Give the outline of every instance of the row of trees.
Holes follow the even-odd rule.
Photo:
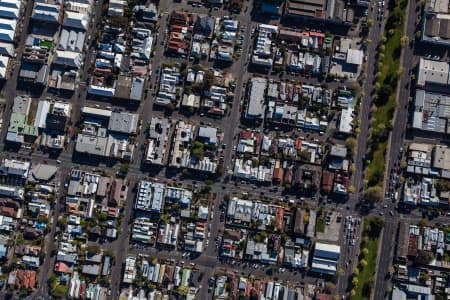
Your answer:
[[[367,178],[367,188],[364,194],[364,199],[369,202],[373,203],[382,200],[383,196],[384,165],[386,161],[378,159],[374,160],[375,152],[383,150],[382,157],[386,155],[387,144],[388,137],[393,125],[392,121],[395,110],[395,95],[399,79],[403,71],[399,65],[401,53],[401,49],[409,44],[409,38],[406,36],[401,37],[399,41],[395,42],[398,37],[400,31],[403,31],[403,27],[406,4],[406,0],[391,0],[388,4],[390,8],[385,30],[385,36],[382,37],[381,44],[378,48],[379,62],[377,66],[378,72],[376,75],[377,81],[375,87],[375,93],[373,97],[373,105],[371,109],[371,114],[374,115],[371,120],[372,126],[367,154],[369,171]],[[383,107],[382,114],[380,112],[380,107]]]

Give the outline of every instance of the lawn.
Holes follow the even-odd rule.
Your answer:
[[[51,49],[53,45],[53,42],[49,40],[42,40],[40,43],[40,45],[43,47],[47,47],[45,48]]]
[[[316,233],[318,232],[322,233],[325,231],[326,219],[325,221],[326,212],[322,209],[320,209],[317,215],[316,220]]]
[[[365,247],[368,251],[366,255],[360,255],[359,268],[359,273],[356,277],[358,281],[357,285],[353,287],[352,299],[361,300],[370,299],[371,292],[375,284],[375,273],[377,258],[377,253],[381,230],[383,221],[376,217],[374,218],[365,218],[363,224],[363,240],[360,247],[362,251]],[[368,263],[364,266],[362,266],[361,261],[364,260]],[[378,225],[373,225],[375,221]],[[377,226],[376,230],[373,228]]]
[[[385,158],[389,133],[392,128],[392,123],[396,106],[397,85],[399,76],[401,50],[402,48],[401,41],[403,34],[403,27],[405,16],[406,4],[406,0],[391,0],[389,4],[391,8],[385,31],[385,40],[380,50],[380,62],[381,64],[377,78],[376,91],[377,98],[375,101],[377,108],[372,114],[371,135],[370,146],[368,156],[369,161],[367,168],[367,177],[369,187],[383,184],[385,164]]]

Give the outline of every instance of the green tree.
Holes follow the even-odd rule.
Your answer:
[[[432,252],[423,250],[419,250],[418,254],[415,259],[416,264],[422,265],[426,265],[430,263],[434,258],[434,256]]]
[[[364,192],[363,196],[364,200],[368,202],[373,204],[381,201],[383,197],[383,191],[382,187],[378,186],[374,186],[367,188]]]
[[[102,222],[106,221],[107,219],[107,213],[103,212],[99,215],[99,221]]]
[[[353,137],[349,137],[345,140],[345,144],[348,149],[353,153],[357,152],[356,151],[357,145],[357,140]]]
[[[169,112],[173,112],[176,108],[176,106],[172,103],[168,103],[165,108],[167,108],[165,109]]]
[[[121,164],[119,169],[121,173],[127,173],[129,171],[129,167],[130,167],[128,163],[123,163]]]
[[[91,254],[96,254],[100,252],[100,248],[99,246],[95,244],[92,244],[87,246],[87,252]]]
[[[363,267],[367,266],[368,262],[364,259],[363,258],[360,262],[360,265]]]
[[[326,288],[327,292],[331,294],[332,293],[336,290],[336,286],[333,282],[329,281],[325,284],[325,290]]]
[[[364,256],[368,256],[367,255],[369,252],[370,251],[366,248],[363,248],[361,251],[361,252]]]
[[[63,285],[57,285],[52,291],[52,295],[55,297],[59,299],[65,299],[67,294],[67,287]]]

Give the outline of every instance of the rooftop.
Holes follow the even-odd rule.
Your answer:
[[[441,133],[448,133],[449,129],[447,124],[450,117],[450,96],[417,89],[415,97],[413,120],[413,128],[414,128],[426,131]]]
[[[131,134],[135,134],[137,130],[138,118],[138,114],[136,114],[125,112],[112,112],[111,115],[108,127],[109,130],[122,133]]]
[[[447,62],[436,61],[427,59],[421,57],[420,59],[418,72],[417,85],[421,86],[425,86],[430,84],[433,85],[440,85],[447,86],[450,84],[449,73],[449,63]]]
[[[264,114],[265,108],[265,92],[267,84],[267,79],[259,77],[255,77],[251,79],[251,88],[249,98],[248,109],[247,107],[246,117],[250,119],[262,119]]]

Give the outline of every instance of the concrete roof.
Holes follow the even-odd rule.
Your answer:
[[[58,167],[46,164],[37,164],[32,170],[32,176],[37,180],[46,181],[50,180],[52,176],[56,173]]]
[[[105,154],[106,149],[108,140],[108,138],[104,137],[100,137],[82,134],[78,134],[77,138],[76,147],[76,151],[82,153],[86,153],[100,156],[104,156]]]
[[[78,69],[81,65],[82,59],[81,54],[76,52],[70,51],[65,51],[57,50],[54,58],[53,63],[70,67]]]
[[[14,102],[12,110],[13,113],[21,113],[27,115],[29,111],[31,103],[31,98],[27,96],[17,96],[14,100]]]
[[[217,128],[211,127],[207,127],[201,126],[199,129],[199,137],[204,139],[208,139],[210,144],[216,144],[217,142]]]
[[[450,96],[442,94],[429,92],[427,91],[418,89],[416,92],[414,104],[413,124],[413,128],[419,129],[432,132],[444,133],[448,133],[448,121],[450,118]]]
[[[138,120],[138,114],[136,114],[125,112],[112,112],[109,123],[108,129],[112,131],[130,134],[132,134],[136,133]]]
[[[262,119],[264,114],[265,106],[265,93],[267,82],[266,78],[256,77],[251,79],[251,86],[250,97],[247,110],[246,117],[251,119],[254,118],[258,118]]]
[[[431,83],[443,85],[449,85],[449,62],[444,62],[436,61],[420,58],[418,75],[417,84],[420,86],[424,86],[428,83]]]
[[[361,64],[363,63],[363,58],[364,54],[362,50],[352,49],[348,49],[347,53],[347,57],[346,62],[350,64],[362,65]]]

